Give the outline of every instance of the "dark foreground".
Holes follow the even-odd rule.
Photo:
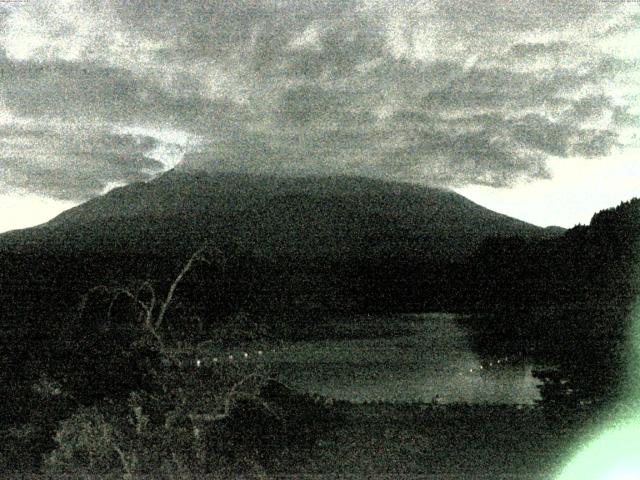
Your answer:
[[[330,406],[330,414],[336,420],[326,425],[311,449],[290,452],[278,467],[270,472],[275,475],[291,475],[297,478],[408,478],[463,479],[491,478],[540,479],[552,478],[562,464],[567,460],[566,456],[578,433],[590,423],[579,411],[563,417],[546,414],[542,408],[501,405],[422,405],[354,404],[344,402]]]
[[[567,459],[568,453],[594,422],[588,411],[551,412],[540,406],[450,404],[446,405],[330,402],[324,399],[298,395],[286,390],[285,397],[280,396],[277,402],[287,409],[284,429],[275,424],[266,429],[256,428],[255,417],[245,411],[245,417],[237,419],[231,432],[210,431],[206,438],[210,453],[215,455],[229,448],[225,456],[234,460],[201,471],[191,468],[169,474],[147,470],[142,464],[131,477],[115,462],[113,471],[66,470],[41,464],[40,468],[27,468],[28,464],[35,466],[38,458],[27,459],[37,454],[33,447],[10,435],[14,452],[3,453],[3,478],[126,478],[298,478],[321,479],[345,478],[514,479],[551,479]],[[23,464],[19,471],[11,471],[15,461]],[[256,435],[253,441],[239,438]],[[83,462],[79,457],[74,463]]]

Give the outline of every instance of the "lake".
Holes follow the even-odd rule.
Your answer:
[[[533,365],[511,358],[481,358],[471,350],[469,335],[452,314],[409,314],[405,315],[359,317],[357,322],[346,320],[345,328],[351,329],[354,339],[290,342],[274,347],[267,347],[260,355],[261,361],[266,363],[277,373],[281,381],[299,390],[336,399],[357,402],[377,401],[394,402],[487,403],[530,404],[541,398],[537,387],[541,382],[532,376]],[[376,338],[367,338],[367,330],[378,331],[378,322],[392,323],[398,333]],[[246,355],[236,351],[234,358],[238,361]],[[250,351],[248,361],[255,357],[255,351]],[[333,319],[328,325],[336,325]]]

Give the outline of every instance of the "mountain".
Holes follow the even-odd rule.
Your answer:
[[[106,316],[110,300],[97,293],[88,300],[88,308],[79,309],[82,297],[98,285],[135,288],[135,281],[148,280],[160,296],[194,251],[206,242],[222,250],[225,263],[198,264],[181,283],[167,320],[168,337],[174,340],[221,324],[243,312],[252,322],[271,326],[280,339],[312,322],[316,312],[394,310],[440,308],[440,297],[449,299],[460,290],[448,284],[451,263],[469,255],[488,237],[519,235],[530,239],[549,236],[545,230],[488,210],[455,193],[440,189],[352,177],[292,178],[171,171],[147,183],[138,183],[117,189],[67,211],[42,226],[0,234],[0,383],[10,386],[19,383],[26,389],[43,372],[65,372],[69,382],[81,385],[92,381],[98,396],[112,390],[108,380],[95,385],[95,378],[104,379],[106,370],[118,376],[129,360],[121,350],[131,339],[127,337],[134,315],[126,301],[113,316]],[[14,417],[20,413],[0,411],[0,416]],[[198,319],[200,327],[187,326],[194,319]]]
[[[549,231],[486,209],[455,193],[441,189],[353,177],[290,178],[178,171],[171,171],[147,183],[137,183],[117,189],[67,211],[42,226],[0,234],[0,329],[14,333],[5,335],[5,340],[18,342],[42,334],[42,326],[46,324],[50,335],[59,335],[56,325],[64,325],[83,294],[98,285],[124,285],[135,279],[154,281],[160,290],[179,271],[191,254],[205,242],[219,248],[226,258],[224,269],[205,265],[190,274],[180,294],[184,304],[199,304],[200,316],[217,319],[241,309],[268,311],[323,309],[352,310],[440,308],[444,300],[453,305],[458,288],[447,283],[449,278],[465,278],[450,273],[452,263],[469,255],[488,237],[518,235],[527,238],[545,238]]]
[[[479,350],[509,349],[509,354],[537,355],[542,364],[570,364],[579,357],[581,368],[563,367],[574,386],[603,386],[602,377],[619,369],[626,308],[638,289],[628,283],[638,238],[639,199],[595,215],[591,224],[563,232],[558,228],[543,229],[486,209],[453,192],[416,185],[350,177],[287,178],[171,171],[152,181],[119,188],[64,213],[42,226],[0,234],[0,343],[1,383],[11,389],[20,374],[25,398],[39,373],[65,371],[69,382],[94,387],[97,398],[112,390],[111,382],[126,368],[128,360],[120,347],[127,344],[135,311],[124,299],[111,317],[111,299],[96,294],[79,315],[80,298],[96,285],[131,286],[133,280],[147,280],[160,296],[197,247],[206,241],[222,249],[227,263],[198,264],[184,279],[165,321],[167,337],[177,342],[194,332],[202,337],[238,317],[265,328],[274,338],[292,338],[328,310],[341,313],[384,311],[456,311],[481,313],[472,325]]]
[[[99,252],[120,251],[161,254],[190,251],[206,239],[221,245],[231,242],[258,257],[303,262],[315,259],[331,261],[355,257],[399,256],[437,260],[461,258],[471,253],[486,237],[515,235],[531,238],[558,235],[557,230],[546,230],[486,209],[451,191],[409,184],[350,177],[285,178],[234,174],[210,174],[198,172],[171,171],[148,183],[138,183],[115,189],[104,195],[65,212],[46,224],[34,228],[6,233],[0,236],[0,251],[42,252]]]

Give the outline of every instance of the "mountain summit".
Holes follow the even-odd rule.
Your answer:
[[[349,257],[369,258],[382,256],[427,258],[436,260],[458,258],[468,255],[487,237],[502,236],[544,237],[552,232],[486,209],[453,192],[437,188],[354,177],[308,177],[300,178],[176,171],[170,171],[147,183],[137,183],[119,188],[67,211],[45,224],[34,228],[6,233],[0,237],[0,246],[4,249],[90,252],[127,251],[133,253],[156,253],[192,250],[205,240],[222,245],[231,242],[259,257],[297,259],[301,261],[312,259],[340,260]]]

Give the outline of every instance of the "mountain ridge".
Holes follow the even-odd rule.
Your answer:
[[[52,246],[90,250],[102,248],[121,248],[136,251],[154,250],[174,244],[176,248],[191,248],[207,239],[238,243],[264,257],[300,256],[305,258],[326,256],[339,259],[343,255],[388,255],[408,253],[412,255],[461,256],[469,254],[485,237],[518,235],[528,237],[541,237],[559,234],[489,210],[454,192],[440,188],[357,177],[282,177],[246,174],[196,172],[171,170],[151,181],[136,183],[121,187],[64,212],[45,224],[0,235],[0,245],[3,249]]]

